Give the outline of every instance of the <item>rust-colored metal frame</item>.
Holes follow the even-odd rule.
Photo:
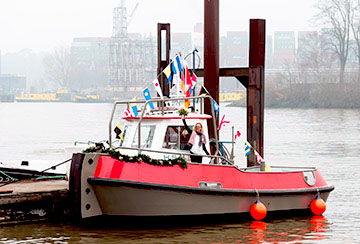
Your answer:
[[[247,90],[247,140],[261,156],[263,156],[264,150],[264,97],[265,77],[264,73],[265,67],[265,20],[261,19],[250,19],[250,37],[249,60],[249,68],[218,68],[214,64],[218,63],[218,55],[206,55],[206,53],[210,53],[219,52],[212,48],[212,45],[205,46],[205,52],[204,69],[199,69],[195,70],[197,76],[204,77],[204,85],[205,85],[216,102],[219,103],[219,76],[227,76],[236,77],[243,85]],[[248,157],[248,166],[254,166],[256,162],[254,153],[251,153]],[[205,33],[216,30],[207,30],[205,25]],[[205,40],[208,38],[213,39],[205,34]],[[218,69],[218,72],[211,71],[211,69]],[[208,78],[207,74],[214,74]],[[207,66],[208,63],[213,64]]]
[[[167,78],[162,72],[168,65],[170,62],[170,24],[168,23],[158,23],[158,36],[157,40],[158,44],[157,47],[158,59],[157,74],[161,74],[159,78],[159,82],[164,96],[170,97],[169,96],[170,88],[171,87],[167,85]],[[161,35],[162,31],[166,32],[166,39],[165,41],[166,49],[165,56],[166,54],[165,60],[162,56],[162,51],[163,39],[162,41],[163,36]]]
[[[236,77],[243,85],[247,90],[247,140],[263,157],[264,149],[264,83],[265,77],[264,73],[265,65],[265,20],[261,19],[250,19],[250,37],[249,60],[249,67],[241,68],[219,68],[219,0],[204,0],[204,69],[195,69],[197,76],[204,77],[204,84],[215,101],[219,104],[219,76],[226,76]],[[162,24],[158,23],[158,74],[162,73],[170,61],[170,24]],[[166,77],[162,74],[160,77],[160,82],[164,96],[169,96],[169,88]],[[161,60],[162,41],[161,30],[166,30],[166,60]],[[255,156],[252,152],[248,157],[248,166],[254,166],[256,163]],[[209,138],[215,138],[213,124],[209,122]],[[204,111],[210,114],[211,110],[211,104],[205,102]]]

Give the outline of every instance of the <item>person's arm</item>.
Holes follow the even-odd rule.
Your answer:
[[[183,115],[182,119],[184,126],[188,133],[191,134],[192,132],[192,131],[187,124]]]
[[[202,147],[203,149],[206,154],[206,155],[210,155],[206,148],[205,144],[202,144]]]

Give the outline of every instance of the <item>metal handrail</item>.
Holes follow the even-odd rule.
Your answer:
[[[171,154],[183,156],[183,155],[190,156],[194,156],[194,154],[183,152],[176,152],[166,151],[150,149],[142,148],[142,151],[150,152],[161,153]],[[229,163],[227,164],[233,165],[233,162],[232,162],[224,157],[223,156],[209,155],[201,155],[202,157],[213,158],[218,158],[227,162]],[[128,147],[124,147],[120,146],[116,148],[118,149],[133,150],[138,150],[138,148]]]
[[[141,116],[139,117],[138,126],[138,148],[137,148],[139,155],[142,151],[140,150],[149,151],[147,150],[154,151],[156,150],[148,149],[146,150],[141,148],[141,123],[145,114],[147,106],[151,102],[158,102],[158,104],[161,104],[161,110],[163,115],[164,111],[164,103],[172,101],[179,101],[188,100],[188,97],[184,97],[180,98],[155,98],[150,100],[146,100],[126,101],[118,101],[114,102],[114,103],[109,123],[109,144],[112,148],[112,124],[117,105],[126,104],[128,109],[131,103],[143,104],[144,102],[144,107],[141,112]],[[200,99],[201,101],[200,105],[202,105],[202,101],[205,99],[210,99],[212,117],[213,123],[214,133],[216,144],[216,151],[213,157],[219,157],[227,161],[228,160],[221,156],[216,156],[219,152],[219,146],[217,132],[216,120],[214,108],[213,103],[214,99],[211,96],[208,95],[204,96],[195,96],[190,99]],[[203,114],[202,108],[200,113]],[[173,154],[179,154],[178,152]],[[122,148],[124,147],[119,147]]]

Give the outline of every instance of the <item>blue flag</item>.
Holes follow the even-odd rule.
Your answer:
[[[216,117],[218,117],[219,107],[219,105],[215,102],[217,101],[213,100],[213,106],[214,110],[216,113]]]
[[[135,104],[131,106],[132,109],[135,117],[138,117],[138,112],[137,105]]]
[[[148,88],[145,88],[143,91],[144,96],[147,101],[150,100],[151,100],[151,98],[150,93]],[[154,109],[154,106],[152,102],[149,102],[149,105],[151,109]]]
[[[246,140],[245,143],[245,157],[246,157],[250,154],[251,150],[251,146]]]
[[[167,84],[169,84],[171,82],[172,78],[172,74],[170,74],[168,78],[168,80]]]
[[[178,73],[176,69],[175,64],[173,61],[171,65],[172,69],[172,71],[175,75],[176,74]]]
[[[182,72],[182,70],[183,72],[182,67],[179,56],[176,56],[175,59],[175,61],[177,65],[179,72]]]

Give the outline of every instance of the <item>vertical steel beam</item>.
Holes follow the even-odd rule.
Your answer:
[[[250,19],[250,39],[249,62],[249,77],[247,91],[247,140],[259,153],[263,158],[264,118],[264,85],[265,51],[265,20],[261,19]],[[248,167],[256,165],[256,160],[253,153],[248,156],[248,161],[247,163]]]
[[[210,94],[215,100],[219,105],[219,0],[204,0],[204,84]],[[214,132],[216,134],[213,124],[210,120],[208,123],[209,133],[209,138],[215,138]],[[211,114],[211,105],[207,102],[205,102],[204,110],[206,114]],[[216,124],[218,125],[218,119]]]
[[[158,43],[157,48],[158,59],[157,74],[161,74],[159,78],[159,82],[164,96],[170,97],[169,96],[169,87],[171,87],[167,85],[167,78],[162,72],[167,66],[169,64],[170,60],[170,24],[168,23],[158,23],[158,34],[157,39]],[[165,35],[163,34],[161,33],[165,33]]]

